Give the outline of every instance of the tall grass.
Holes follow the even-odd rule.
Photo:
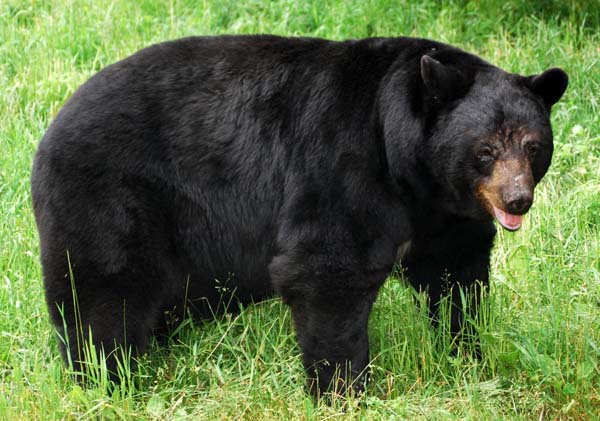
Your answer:
[[[0,419],[94,418],[149,419],[294,419],[349,418],[594,419],[600,412],[600,108],[600,7],[596,1],[505,2],[498,0],[466,1],[318,0],[103,1],[4,1],[0,3]],[[552,168],[536,192],[536,201],[521,231],[514,234],[501,232],[494,251],[490,297],[484,303],[485,316],[477,327],[481,340],[482,359],[474,359],[471,352],[451,353],[443,328],[433,329],[400,276],[391,277],[379,297],[370,322],[373,377],[365,397],[333,402],[331,406],[309,399],[303,391],[304,376],[288,310],[276,299],[200,325],[185,322],[167,346],[154,343],[133,372],[125,367],[123,375],[131,377],[121,387],[105,388],[101,372],[89,388],[80,388],[63,365],[44,305],[37,240],[29,198],[29,171],[36,144],[58,109],[80,84],[99,69],[153,42],[194,34],[259,33],[329,37],[334,39],[405,35],[428,37],[455,44],[509,70],[531,75],[552,66],[562,66],[572,78],[568,93],[553,111],[556,151]]]

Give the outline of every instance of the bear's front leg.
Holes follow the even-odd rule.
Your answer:
[[[291,310],[298,340],[303,352],[303,360],[308,378],[308,387],[314,395],[321,396],[326,392],[341,394],[347,393],[351,386],[355,392],[363,392],[367,376],[367,367],[369,360],[368,321],[371,308],[376,296],[376,291],[360,292],[341,291],[336,295],[313,293],[301,296],[297,295],[290,301]]]
[[[402,260],[408,279],[416,290],[428,291],[431,315],[434,322],[438,320],[440,298],[448,295],[451,303],[451,315],[450,328],[453,335],[463,333],[465,315],[462,308],[465,308],[468,316],[473,318],[477,317],[482,289],[489,283],[489,271],[490,255],[496,231],[492,223],[461,221],[447,224],[444,230],[415,239],[411,245],[409,253]],[[463,296],[466,300],[466,307],[463,306]]]
[[[308,386],[313,395],[320,396],[327,392],[343,394],[351,390],[358,392],[364,390],[369,359],[368,328],[368,319],[379,288],[385,279],[385,273],[365,273],[356,268],[350,271],[351,263],[341,266],[332,255],[311,256],[301,252],[297,253],[282,254],[274,258],[269,267],[273,286],[282,297],[284,302],[290,306],[297,336],[303,355],[303,360],[308,378]]]

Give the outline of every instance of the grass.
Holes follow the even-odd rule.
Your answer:
[[[600,10],[596,0],[524,2],[483,1],[294,0],[114,1],[95,2],[78,0],[26,1],[4,0],[0,8],[0,419],[108,418],[123,419],[389,419],[597,419],[600,412]],[[154,344],[124,385],[107,392],[100,377],[95,386],[83,389],[74,383],[61,361],[44,302],[37,239],[29,197],[29,171],[36,145],[55,113],[76,88],[97,70],[153,42],[194,34],[251,33],[259,32],[334,38],[407,35],[438,39],[467,49],[510,71],[531,74],[559,65],[570,74],[571,84],[565,97],[553,112],[556,150],[552,168],[536,192],[536,201],[520,233],[500,233],[494,252],[490,298],[485,304],[486,318],[478,327],[482,340],[483,359],[474,361],[467,353],[451,356],[445,336],[430,327],[424,314],[413,305],[413,293],[397,277],[389,279],[376,305],[370,323],[373,380],[365,397],[327,405],[308,399],[303,390],[304,377],[288,311],[277,299],[246,308],[241,313],[196,325],[186,322],[169,348]]]

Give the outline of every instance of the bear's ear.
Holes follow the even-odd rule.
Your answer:
[[[427,55],[423,55],[420,62],[421,68],[421,76],[427,90],[433,97],[436,101],[441,102],[457,98],[465,94],[470,84],[464,74],[454,67],[447,66]]]
[[[540,96],[548,107],[550,107],[556,103],[563,95],[568,85],[568,75],[562,70],[558,68],[552,68],[538,75],[529,77],[528,80],[529,86],[533,92]]]

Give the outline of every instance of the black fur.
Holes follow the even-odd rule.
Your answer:
[[[187,309],[200,318],[223,309],[223,287],[244,304],[278,293],[289,304],[313,391],[343,391],[353,378],[359,391],[368,358],[367,320],[378,291],[395,264],[398,247],[409,250],[402,260],[413,285],[431,292],[433,309],[448,285],[487,284],[490,251],[495,233],[492,217],[477,199],[473,187],[486,175],[475,163],[478,140],[503,128],[526,127],[542,132],[544,152],[538,154],[536,182],[545,174],[553,151],[548,108],[566,89],[566,75],[561,71],[533,79],[512,75],[456,48],[429,40],[402,38],[332,42],[327,40],[265,36],[223,36],[185,39],[154,45],[104,69],[85,83],[62,109],[40,143],[32,173],[33,204],[40,234],[46,296],[53,323],[62,332],[61,307],[68,327],[72,358],[77,361],[75,319],[67,254],[72,268],[83,331],[91,328],[95,344],[111,351],[117,343],[143,352],[152,331],[164,324],[165,311],[182,317]],[[453,318],[454,330],[460,330],[460,304]],[[337,383],[330,384],[336,369],[342,374]],[[116,369],[111,357],[108,368]]]

